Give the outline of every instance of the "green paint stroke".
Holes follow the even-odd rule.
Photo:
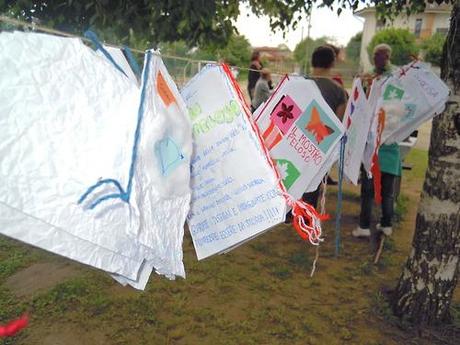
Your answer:
[[[214,128],[218,125],[232,122],[241,114],[241,110],[238,104],[235,100],[232,100],[222,108],[216,111],[210,115],[203,119],[197,120],[193,125],[193,131],[194,137],[208,132]],[[195,113],[193,117],[192,115],[192,120],[198,116]]]
[[[292,162],[288,160],[284,159],[277,159],[276,161],[275,159],[278,169],[278,170],[282,178],[282,181],[286,189],[289,189],[300,176],[300,172]]]
[[[188,108],[189,115],[192,121],[195,121],[199,116],[202,112],[202,110],[199,104],[197,103],[196,103]]]
[[[387,101],[392,100],[402,100],[404,94],[404,90],[390,84],[386,87],[386,88],[384,92],[383,99]]]

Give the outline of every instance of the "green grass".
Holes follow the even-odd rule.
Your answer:
[[[397,199],[396,202],[394,211],[395,221],[396,223],[400,223],[404,218],[404,217],[408,210],[408,205],[410,201],[408,197],[404,194],[400,194]]]
[[[320,257],[314,278],[309,276],[315,251],[308,243],[301,241],[290,227],[282,225],[227,254],[197,262],[189,234],[184,239],[184,261],[187,272],[187,279],[168,280],[153,274],[146,290],[142,292],[122,287],[112,280],[106,273],[82,267],[77,275],[47,290],[40,290],[35,295],[18,298],[1,284],[11,275],[37,261],[62,260],[12,241],[0,237],[0,324],[27,311],[31,314],[31,325],[17,337],[3,341],[3,345],[41,343],[43,332],[59,331],[62,326],[75,331],[75,338],[84,333],[95,332],[104,336],[107,344],[330,344],[386,344],[394,342],[405,343],[405,335],[393,321],[390,307],[382,294],[377,294],[381,286],[394,284],[409,250],[398,241],[386,240],[384,254],[379,265],[373,265],[368,242],[351,239],[349,233],[354,224],[343,222],[343,250],[339,259],[334,258],[334,221],[324,222],[326,241],[320,248]],[[347,196],[344,200],[344,214],[349,221],[359,210],[359,188],[347,186]],[[417,206],[413,203],[414,194],[403,192],[399,211],[402,215]],[[420,184],[422,180],[420,167],[404,173]],[[328,196],[328,208],[334,212],[336,196],[332,187]],[[423,152],[415,151],[408,156],[415,162],[423,162]],[[452,315],[460,316],[460,306],[454,303]],[[409,229],[402,229],[397,235],[410,237]]]
[[[452,318],[453,318],[454,324],[456,327],[460,328],[460,303],[452,303],[450,310]]]
[[[104,294],[104,287],[111,285],[112,282],[108,280],[108,277],[100,276],[92,274],[89,274],[74,278],[59,284],[49,291],[40,294],[31,301],[29,305],[33,311],[34,315],[39,316],[49,316],[51,315],[60,316],[69,311],[84,311],[87,315],[92,316],[99,315],[103,313],[113,301],[108,295]]]
[[[403,175],[405,179],[406,178],[412,181],[415,179],[422,180],[424,179],[427,167],[428,167],[428,151],[422,150],[416,148],[412,148],[408,154],[405,159],[405,163],[413,167],[411,170],[404,170]],[[403,178],[403,183],[405,182]]]
[[[4,237],[0,237],[0,283],[20,269],[26,267],[40,258],[40,254],[39,251],[35,250],[30,247],[23,245],[18,242],[8,239]]]
[[[376,291],[372,297],[372,299],[371,310],[374,312],[386,321],[396,325],[399,325],[399,319],[394,316],[389,302],[386,296],[384,296],[380,291]]]
[[[306,250],[302,250],[294,252],[288,257],[288,259],[289,265],[296,268],[303,272],[307,272],[311,269],[312,265],[312,261],[309,256]]]

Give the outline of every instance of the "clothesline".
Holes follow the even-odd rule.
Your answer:
[[[78,38],[86,42],[91,43],[91,40],[85,37],[67,32],[61,31],[33,23],[30,23],[23,21],[11,18],[6,16],[0,15],[0,21],[8,24],[30,28],[39,31],[55,35],[74,38]],[[196,63],[213,64],[217,64],[217,61],[209,60],[205,60],[195,59],[160,53],[158,51],[153,53],[165,58],[172,59],[189,62]],[[259,72],[259,70],[238,66],[231,66],[231,68],[240,70],[249,71],[254,71]],[[127,47],[133,52],[139,54],[145,54],[145,51],[135,48]],[[122,49],[123,47],[119,45],[104,42],[104,45],[115,48]],[[274,75],[283,76],[290,73],[285,73],[272,71],[271,74]]]

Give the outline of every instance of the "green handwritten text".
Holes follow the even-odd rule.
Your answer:
[[[235,100],[232,100],[222,108],[216,111],[212,114],[203,119],[194,122],[193,127],[193,134],[196,136],[206,133],[218,125],[233,122],[235,118],[239,116],[241,112],[240,108],[238,104]],[[196,118],[196,117],[196,113],[191,116]]]

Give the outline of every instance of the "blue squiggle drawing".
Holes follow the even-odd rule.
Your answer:
[[[149,50],[146,54],[146,60],[143,78],[144,82],[142,87],[136,127],[135,131],[134,140],[131,157],[131,162],[129,172],[128,183],[125,190],[118,180],[109,178],[107,179],[102,179],[87,189],[87,191],[82,195],[78,201],[78,205],[82,203],[99,187],[103,185],[110,184],[114,185],[118,189],[118,193],[106,194],[99,197],[88,206],[89,209],[93,209],[101,203],[107,200],[114,199],[119,199],[127,203],[128,203],[131,195],[134,172],[137,160],[139,142],[140,140],[140,134],[141,126],[144,114],[144,107],[146,92],[147,78],[149,77],[150,63],[152,54]]]

